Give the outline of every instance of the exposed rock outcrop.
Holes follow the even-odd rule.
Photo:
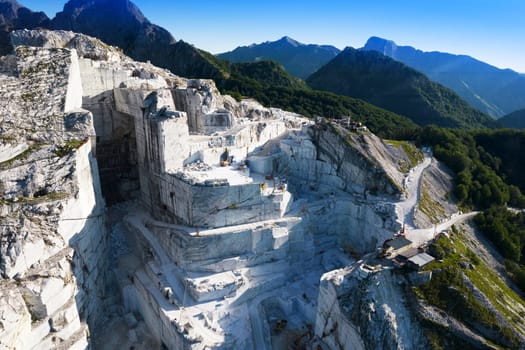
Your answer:
[[[325,274],[321,280],[318,311],[315,326],[315,334],[331,349],[420,349],[429,347],[429,343],[418,321],[411,308],[403,290],[407,281],[402,275],[397,275],[390,270],[377,270],[373,267],[363,264],[356,264],[350,267]]]
[[[18,47],[15,56],[2,56],[1,93],[2,126],[0,139],[7,154],[0,166],[1,178],[0,194],[1,238],[0,269],[3,278],[0,282],[2,298],[2,328],[0,342],[2,348],[82,348],[87,346],[88,326],[93,327],[101,320],[108,260],[106,256],[108,250],[104,221],[104,204],[98,180],[98,168],[92,152],[94,137],[93,117],[88,111],[82,110],[82,93],[78,58],[75,50]],[[12,317],[11,312],[15,312],[20,316]]]
[[[368,192],[374,194],[380,193],[396,197],[401,196],[403,175],[398,168],[398,161],[392,151],[376,135],[365,133],[353,133],[336,124],[321,125],[314,130],[312,137],[319,150],[319,159],[333,163],[337,168],[337,174],[344,182],[346,191],[361,193]]]

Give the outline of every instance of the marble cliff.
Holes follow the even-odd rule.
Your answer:
[[[324,349],[338,348],[349,338],[345,348],[365,348],[376,341],[377,332],[355,328],[348,318],[349,309],[338,309],[339,287],[345,280],[345,274],[323,275],[329,271],[347,268],[369,275],[355,259],[372,251],[401,228],[395,204],[406,196],[399,160],[409,160],[401,150],[389,146],[369,132],[351,133],[338,124],[311,120],[249,100],[239,102],[218,92],[212,80],[188,80],[146,63],[132,61],[116,49],[87,36],[61,31],[18,31],[11,34],[16,54],[0,58],[0,232],[1,236],[0,257],[0,349],[110,348],[112,336],[122,348],[217,349],[280,349],[292,344]],[[372,315],[393,348],[401,348],[408,328],[418,329],[416,324],[388,322],[391,311]],[[391,284],[391,296],[399,295],[398,284],[385,280],[380,283]],[[426,344],[424,339],[411,338],[413,348]],[[126,321],[124,327],[111,327],[119,317]],[[410,314],[400,305],[398,313]],[[377,278],[390,279],[388,273]]]

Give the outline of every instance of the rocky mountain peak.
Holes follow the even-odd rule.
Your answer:
[[[308,78],[306,83],[313,88],[363,99],[368,102],[408,117],[420,125],[426,125],[434,123],[454,127],[472,128],[476,122],[478,127],[494,125],[494,121],[488,116],[472,108],[456,94],[442,86],[431,81],[420,72],[379,52],[362,50],[348,47],[335,58]]]
[[[117,20],[125,17],[126,19],[136,21],[140,23],[149,22],[137,6],[129,0],[71,0],[65,4],[63,12],[59,13],[56,17],[65,16],[75,16],[82,15],[86,10],[91,14],[96,11],[99,16],[110,14],[114,17],[116,16]]]
[[[0,11],[3,18],[8,18],[12,19],[16,17],[17,11],[21,6],[17,1],[13,0],[2,0],[4,1],[0,1]]]
[[[64,6],[64,10],[56,15],[51,24],[52,29],[67,30],[95,37],[108,44],[120,47],[126,54],[138,60],[143,61],[149,60],[161,66],[172,69],[166,59],[169,55],[170,46],[176,42],[173,36],[165,29],[153,24],[146,18],[135,4],[128,0],[71,0]]]
[[[52,22],[51,27],[57,30],[67,30],[88,35],[99,39],[108,44],[120,47],[125,54],[139,61],[149,61],[156,65],[170,70],[175,73],[183,76],[213,78],[221,77],[219,70],[209,59],[212,55],[207,55],[189,44],[176,40],[166,29],[151,23],[134,3],[128,0],[71,0],[64,6],[64,10],[56,15]]]
[[[34,12],[23,6],[15,0],[0,0],[0,26],[4,27],[5,26],[16,29],[21,28],[32,28],[40,26],[45,26],[50,19],[42,12]]]
[[[434,51],[426,52],[411,46],[398,45],[393,41],[372,36],[361,50],[366,51],[377,51],[421,72],[433,80],[451,89],[472,106],[483,112],[488,114],[495,118],[501,117],[525,106],[525,80],[522,75],[508,69],[501,69],[466,55],[458,55],[444,52]]]
[[[299,42],[288,36],[285,36],[276,41],[268,41],[261,43],[238,47],[232,51],[224,53],[218,55],[219,58],[227,60],[231,62],[253,62],[263,60],[272,60],[277,62],[283,66],[289,73],[301,79],[305,79],[314,72],[335,57],[340,51],[335,47],[328,45],[304,44]]]
[[[396,42],[373,36],[369,38],[365,45],[363,49],[365,50],[376,51],[383,53],[385,55],[390,56],[394,53],[397,48]]]
[[[109,27],[123,29],[129,29],[133,28],[136,32],[143,25],[151,24],[150,23],[135,4],[128,0],[70,0],[64,7],[63,11],[58,13],[55,19],[53,19],[53,27],[58,28],[79,31],[88,27],[101,33],[107,32]]]
[[[301,43],[288,36],[284,36],[275,43],[287,45],[294,47],[298,47],[303,45],[305,45]]]

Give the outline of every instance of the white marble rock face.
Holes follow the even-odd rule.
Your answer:
[[[91,141],[95,134],[91,112],[82,109],[83,92],[79,61],[76,50],[22,46],[17,48],[15,56],[1,58],[4,62],[13,60],[12,70],[4,69],[0,75],[2,100],[0,107],[2,115],[0,208],[1,228],[0,295],[4,301],[0,305],[1,312],[0,349],[16,349],[85,348],[88,343],[88,323],[95,325],[94,319],[100,318],[101,301],[98,295],[104,288],[104,271],[107,265],[107,243],[103,216],[104,204],[98,182],[98,171]],[[93,293],[91,298],[82,298],[83,293]]]
[[[173,349],[268,349],[281,338],[274,332],[278,320],[288,319],[288,330],[294,334],[314,334],[331,348],[362,349],[374,336],[357,332],[341,296],[373,276],[363,269],[336,271],[355,262],[348,252],[369,253],[401,227],[393,203],[402,196],[403,175],[398,170],[396,157],[381,140],[369,133],[342,143],[337,132],[290,112],[265,107],[252,100],[237,101],[219,93],[213,81],[181,78],[148,63],[133,62],[118,50],[86,36],[64,31],[19,31],[12,34],[17,54],[0,58],[0,254],[0,349],[82,349],[94,344],[88,335],[101,334],[110,313],[126,312],[126,346],[139,346],[148,333],[153,343]],[[115,205],[125,215],[109,219],[100,184],[97,144],[108,144],[125,139],[134,144],[128,156],[135,164],[139,187],[131,201]],[[405,334],[395,328],[409,326],[394,319],[406,310],[388,310],[378,303],[369,305],[371,317],[375,317],[372,309],[382,308],[386,321],[375,320],[396,342],[406,341]],[[122,234],[121,243],[127,250],[117,255],[107,227]],[[396,284],[378,272],[380,283]],[[376,298],[388,298],[370,284]]]

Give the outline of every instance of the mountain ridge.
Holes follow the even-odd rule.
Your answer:
[[[435,124],[447,127],[454,127],[471,128],[493,126],[497,125],[488,116],[471,107],[451,90],[431,81],[425,75],[406,65],[380,53],[373,51],[358,50],[348,47],[335,58],[307,79],[307,84],[313,88],[362,99],[368,102],[408,117],[421,126]]]
[[[436,51],[426,52],[410,46],[398,46],[394,41],[372,36],[361,50],[376,51],[401,62],[423,73],[433,80],[453,90],[472,106],[494,117],[500,117],[515,110],[525,107],[525,77],[521,74],[509,69],[501,69],[466,55],[459,55]]]
[[[285,36],[275,41],[266,41],[262,43],[245,46],[240,46],[233,50],[228,52],[218,54],[217,57],[234,62],[250,62],[262,60],[271,60],[276,61],[285,67],[288,72],[297,77],[305,79],[323,65],[338,54],[341,51],[334,46],[328,45],[304,44],[297,41],[288,36]]]
[[[499,119],[499,121],[504,127],[518,129],[525,129],[525,109],[521,109],[506,115]]]
[[[149,61],[158,66],[166,68],[179,75],[191,78],[207,78],[214,79],[221,90],[236,93],[238,98],[242,95],[256,97],[273,106],[278,105],[284,108],[292,107],[295,112],[314,115],[322,111],[328,116],[340,117],[342,112],[349,110],[346,106],[360,104],[356,101],[339,101],[334,109],[326,105],[326,101],[334,102],[334,97],[306,90],[278,71],[269,66],[265,67],[268,76],[264,77],[261,67],[243,67],[244,71],[258,72],[256,77],[241,77],[238,69],[208,53],[182,41],[178,41],[166,30],[150,22],[142,13],[138,7],[128,0],[69,0],[48,26],[55,29],[70,30],[99,38],[104,42],[122,48],[125,53],[137,61]],[[286,48],[297,48],[311,54],[312,50],[335,55],[338,49],[330,46],[310,45],[302,44],[291,38],[286,36],[275,42],[268,42],[264,45],[282,46]],[[468,122],[443,124],[441,118],[434,121],[443,126],[454,126],[469,127],[471,124],[481,126],[477,121],[473,123]],[[268,89],[273,80],[278,80],[279,87]],[[301,62],[312,61],[304,59],[302,55],[294,55],[295,58],[299,57]],[[256,81],[263,81],[264,87],[256,84],[250,87]],[[391,125],[390,121],[378,120],[379,124],[384,123]],[[315,103],[323,105],[320,107],[314,107]],[[397,118],[387,117],[388,120]],[[314,103],[307,99],[313,99]],[[397,110],[393,111],[402,114]]]
[[[64,10],[58,13],[51,23],[52,29],[70,30],[96,37],[107,43],[122,48],[124,52],[135,60],[144,61],[149,61],[158,66],[169,69],[176,74],[192,78],[198,77],[207,78],[219,78],[224,75],[218,64],[210,59],[210,55],[206,55],[200,50],[181,40],[177,41],[166,29],[151,23],[134,3],[128,0],[71,0],[64,5]]]

